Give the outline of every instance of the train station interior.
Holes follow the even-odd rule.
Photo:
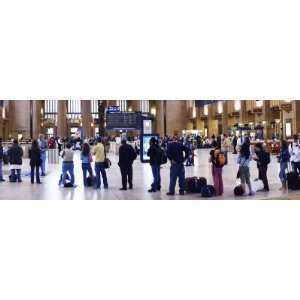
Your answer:
[[[229,199],[263,199],[300,198],[296,191],[282,191],[279,178],[279,164],[277,160],[282,139],[292,142],[294,136],[300,134],[300,101],[296,100],[0,100],[0,134],[4,151],[8,150],[15,138],[24,151],[22,166],[22,183],[9,183],[10,163],[3,161],[3,176],[5,181],[0,183],[0,199],[50,199],[73,200],[81,199],[92,200],[111,200],[132,199],[143,200],[204,199],[198,194],[167,196],[170,179],[170,162],[161,166],[161,191],[156,193],[147,193],[153,179],[146,152],[149,146],[149,137],[156,136],[161,139],[177,137],[192,142],[194,149],[194,165],[185,167],[185,177],[206,177],[208,182],[212,183],[211,165],[208,160],[212,147],[210,143],[219,136],[248,136],[252,146],[259,142],[271,153],[271,162],[268,169],[270,192],[258,193],[251,196],[235,197],[232,191],[236,184],[237,162],[232,147],[228,152],[228,162],[223,169],[224,195],[210,198],[214,200]],[[82,143],[98,137],[106,138],[107,142],[106,152],[111,162],[111,167],[107,169],[108,189],[97,190],[84,186],[80,157]],[[46,167],[46,176],[41,177],[42,185],[30,185],[30,168],[28,152],[34,139],[38,139],[42,134],[48,143]],[[74,168],[76,188],[64,188],[58,186],[62,165],[58,144],[59,139],[73,139],[79,142],[74,144]],[[133,190],[121,191],[121,176],[118,164],[119,146],[124,135],[129,144],[139,152],[133,166]],[[254,180],[258,177],[256,164],[253,160],[249,166],[255,192],[261,189],[261,182]]]

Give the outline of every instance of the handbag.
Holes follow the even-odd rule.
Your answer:
[[[111,162],[106,156],[106,152],[104,148],[104,150],[105,158],[103,164],[104,162],[104,167],[105,169],[109,169],[111,166]]]

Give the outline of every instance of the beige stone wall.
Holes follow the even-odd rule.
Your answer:
[[[169,100],[167,101],[166,102],[166,107],[167,131],[167,135],[181,134],[182,130],[186,129],[187,122],[187,118],[186,105],[185,101],[181,101]]]

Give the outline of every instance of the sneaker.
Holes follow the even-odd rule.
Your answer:
[[[120,188],[121,191],[126,191],[128,189],[126,188]]]
[[[149,189],[148,191],[149,193],[153,193],[157,191],[153,189]]]
[[[263,189],[265,188],[257,190],[257,192],[269,192],[269,189]]]
[[[184,195],[184,191],[180,191],[179,193],[180,195]]]

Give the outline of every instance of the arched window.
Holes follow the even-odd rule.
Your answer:
[[[120,111],[125,112],[127,111],[127,100],[117,100],[117,106],[119,106],[120,110]]]

